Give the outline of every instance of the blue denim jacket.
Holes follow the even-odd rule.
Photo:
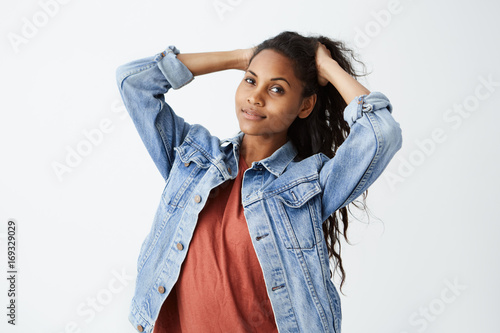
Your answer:
[[[332,159],[320,153],[299,161],[294,145],[289,141],[267,158],[255,162],[245,171],[242,186],[242,203],[252,242],[261,267],[279,332],[341,332],[341,307],[339,295],[331,279],[328,253],[321,224],[333,213],[356,199],[378,178],[402,144],[401,128],[392,116],[392,107],[386,96],[378,91],[354,98],[344,110],[344,118],[350,126],[350,134]],[[166,182],[152,226],[141,248],[137,265],[137,279],[129,319],[139,332],[151,332],[161,307],[177,280],[195,228],[198,216],[214,188],[237,176],[239,156],[243,133],[222,141],[202,126],[189,124],[174,112],[164,99],[164,95],[170,88],[178,89],[193,80],[193,75],[184,64],[177,59],[178,49],[171,45],[164,52],[123,65],[117,69],[117,84],[126,107],[144,144]]]

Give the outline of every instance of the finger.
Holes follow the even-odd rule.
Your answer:
[[[324,44],[320,43],[318,43],[319,45],[318,44],[317,54],[325,56],[331,57],[330,51],[328,49]]]

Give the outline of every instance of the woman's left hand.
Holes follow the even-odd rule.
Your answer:
[[[331,52],[327,49],[325,45],[319,42],[318,41],[316,52],[316,63],[318,74],[318,81],[321,86],[323,86],[327,85],[329,81],[328,81],[324,68],[324,64],[327,62],[336,61],[331,57]]]

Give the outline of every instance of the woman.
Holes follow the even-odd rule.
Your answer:
[[[117,68],[117,80],[122,97],[142,139],[166,183],[152,227],[140,250],[136,288],[129,319],[140,332],[341,332],[340,298],[332,282],[329,258],[333,257],[344,281],[339,236],[347,231],[347,205],[363,193],[380,175],[402,144],[400,125],[392,117],[392,107],[386,96],[379,92],[370,92],[355,79],[349,50],[340,42],[323,37],[305,37],[293,32],[284,32],[253,49],[203,53],[181,54],[173,45],[156,56],[135,61]],[[165,103],[164,95],[170,88],[178,89],[187,84],[196,76],[228,69],[244,70],[245,74],[236,92],[236,114],[241,131],[233,138],[221,141],[202,126],[188,124]],[[345,226],[340,231],[336,211]],[[219,112],[214,108],[203,112]]]

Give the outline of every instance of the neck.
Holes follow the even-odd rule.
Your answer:
[[[256,135],[249,135],[245,134],[243,137],[240,152],[241,155],[248,167],[251,167],[252,162],[261,160],[270,156],[278,149],[287,142],[286,138],[280,140],[276,140],[276,138],[265,138],[264,136]]]

